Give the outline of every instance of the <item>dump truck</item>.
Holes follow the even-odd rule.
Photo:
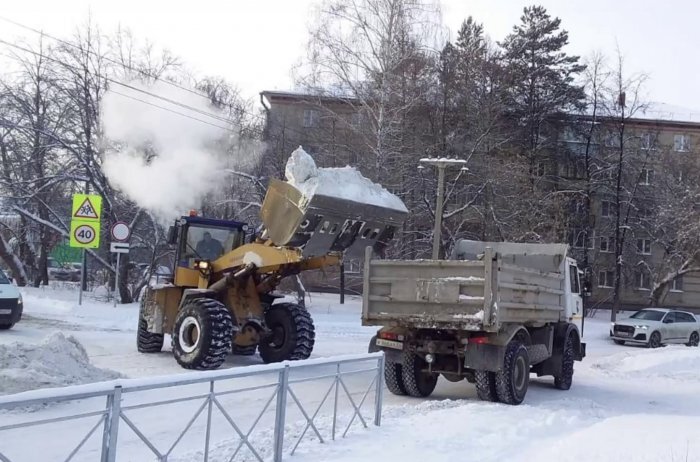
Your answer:
[[[338,265],[343,257],[361,256],[367,246],[378,252],[387,245],[407,214],[403,211],[322,194],[305,197],[302,192],[287,182],[272,179],[261,208],[263,231],[256,237],[245,223],[201,217],[195,214],[180,217],[170,229],[167,240],[175,248],[175,261],[172,280],[148,287],[143,298],[137,326],[137,348],[142,353],[156,353],[162,350],[165,334],[171,334],[172,354],[182,367],[192,369],[214,369],[220,367],[230,353],[249,355],[258,352],[265,363],[308,358],[314,346],[315,334],[313,321],[307,310],[298,304],[282,302],[275,291],[283,279],[304,271]]]
[[[386,386],[393,394],[426,397],[434,391],[439,375],[452,382],[464,380],[475,384],[478,397],[482,400],[516,405],[522,403],[527,391],[530,374],[554,377],[554,387],[567,391],[572,385],[574,362],[585,357],[585,345],[581,335],[583,307],[579,271],[575,260],[567,255],[568,246],[564,244],[536,244],[459,240],[449,260],[383,260],[377,258],[369,247],[364,261],[362,325],[381,327],[370,343],[370,351],[384,351],[386,356],[385,377]]]

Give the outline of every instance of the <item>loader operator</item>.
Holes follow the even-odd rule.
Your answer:
[[[204,259],[210,260],[214,260],[223,254],[223,248],[222,244],[211,236],[210,232],[204,232],[203,239],[198,242],[196,246],[196,251],[199,256]]]

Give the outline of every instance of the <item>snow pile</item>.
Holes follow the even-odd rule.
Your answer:
[[[0,346],[0,395],[16,393],[39,388],[59,387],[64,386],[110,380],[120,377],[119,373],[109,370],[97,368],[91,364],[86,350],[73,336],[65,337],[62,333],[58,332],[47,337],[39,344],[14,343]]]
[[[657,377],[685,381],[700,381],[700,349],[681,346],[669,346],[661,349],[646,350],[638,349],[606,357],[595,362],[592,367],[599,370],[608,375],[629,378],[648,378]]]
[[[310,155],[300,146],[290,156],[285,168],[285,174],[288,182],[295,187],[309,200],[316,194],[384,207],[403,212],[408,211],[401,199],[365,177],[353,167],[333,168],[318,168]]]

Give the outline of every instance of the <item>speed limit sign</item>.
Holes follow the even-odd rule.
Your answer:
[[[99,222],[73,220],[71,221],[70,242],[70,247],[87,248],[98,248],[99,246],[100,233]]]

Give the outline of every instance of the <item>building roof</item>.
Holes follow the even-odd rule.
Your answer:
[[[343,103],[355,103],[359,100],[351,96],[313,94],[307,92],[285,91],[260,91],[260,96],[265,98],[271,102],[274,100],[301,101],[317,101]]]
[[[633,121],[657,123],[672,123],[687,126],[700,126],[700,109],[696,109],[659,102],[650,102],[633,114],[629,119]],[[356,103],[357,99],[349,95],[315,94],[299,91],[263,91],[259,94],[271,101],[276,100],[299,101],[310,101],[308,100],[342,103]],[[609,117],[599,115],[602,120]]]

